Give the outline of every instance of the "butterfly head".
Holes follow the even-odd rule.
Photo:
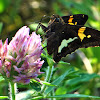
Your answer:
[[[53,24],[54,23],[64,23],[64,20],[58,15],[53,14],[50,18],[50,20],[48,24],[49,25]]]

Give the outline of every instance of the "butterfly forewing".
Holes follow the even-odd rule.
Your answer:
[[[50,21],[49,20],[49,25],[46,27],[40,23],[40,25],[45,33],[46,32],[53,26],[54,26],[54,23],[62,23],[62,22],[72,25],[84,25],[86,22],[88,18],[88,16],[84,14],[75,14],[77,15],[63,16],[61,17],[57,15],[52,15]],[[52,30],[55,31],[55,30],[56,29]]]
[[[88,18],[88,16],[84,14],[75,14],[77,15],[64,16],[62,16],[62,20],[63,19],[65,23],[67,23],[71,25],[84,25],[86,22]]]

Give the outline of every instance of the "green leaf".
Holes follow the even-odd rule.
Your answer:
[[[67,87],[66,92],[67,93],[73,93],[71,92],[76,91],[82,87],[82,85],[80,84],[76,85],[72,85]]]
[[[42,81],[41,82],[41,83],[49,86],[57,86],[55,85],[54,85],[48,82]]]
[[[69,65],[71,64],[63,61],[59,61],[59,64],[64,64]]]
[[[1,75],[0,78],[0,82],[4,81],[5,80]]]
[[[94,99],[92,98],[96,99],[100,99],[100,97],[96,96],[85,95],[81,94],[65,94],[61,95],[49,96],[45,97],[41,96],[35,97],[32,99],[30,100],[35,100],[39,99],[39,100],[43,98],[89,98]]]
[[[38,96],[31,99],[32,100],[38,100],[39,98],[39,100],[45,97],[41,96]]]
[[[8,98],[8,96],[0,96],[0,99],[4,99]]]
[[[91,79],[96,78],[94,77],[99,77],[99,75],[95,74],[81,74],[80,77],[77,77],[73,79],[67,81],[67,85],[72,85],[76,84],[80,82],[86,82],[90,80]]]
[[[39,92],[41,89],[41,84],[39,83],[34,82],[30,82],[31,87],[35,90]]]
[[[85,95],[81,94],[63,94],[65,95],[61,95],[49,96],[46,98],[93,98],[100,99],[100,97],[96,96]]]
[[[51,84],[58,85],[63,81],[65,77],[72,73],[73,73],[73,68],[68,69],[63,75],[62,75],[52,82]],[[44,92],[45,95],[52,91],[55,87],[53,86],[52,88],[51,86],[47,88]]]

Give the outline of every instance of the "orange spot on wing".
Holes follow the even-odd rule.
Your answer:
[[[78,34],[78,35],[81,40],[81,42],[84,38],[85,37],[87,36],[84,34],[84,32],[86,28],[87,27],[81,27],[80,29],[79,27]]]

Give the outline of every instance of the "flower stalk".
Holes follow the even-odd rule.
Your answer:
[[[16,100],[17,87],[16,83],[10,82],[9,83],[9,88],[10,94],[9,92],[10,98],[12,100]]]
[[[48,57],[47,61],[49,66],[48,67],[47,71],[46,72],[46,76],[45,80],[46,82],[50,82],[53,72],[54,66],[53,67],[54,62],[50,59]],[[41,93],[43,93],[45,91],[46,87],[45,83],[42,88]]]

